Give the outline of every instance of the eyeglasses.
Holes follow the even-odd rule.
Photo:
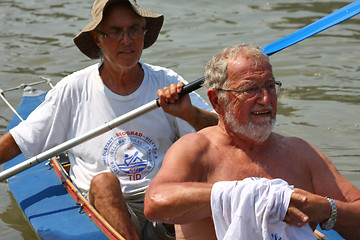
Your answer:
[[[243,94],[245,97],[250,98],[257,96],[260,96],[262,88],[263,89],[264,89],[270,94],[275,94],[279,92],[282,85],[283,84],[279,81],[275,81],[271,82],[266,84],[267,85],[259,86],[255,84],[247,84],[245,88],[244,86],[244,89],[234,90],[236,89],[228,89],[216,88],[216,90],[221,91],[234,92]]]
[[[136,40],[139,39],[142,35],[146,33],[146,29],[143,27],[137,26],[133,26],[126,30],[121,28],[117,28],[116,31],[109,33],[105,33],[97,29],[95,30],[101,35],[99,36],[103,38],[105,37],[109,39],[110,41],[117,42],[122,41],[124,38],[126,32],[132,40]]]

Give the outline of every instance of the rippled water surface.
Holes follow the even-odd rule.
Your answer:
[[[279,108],[277,125],[275,131],[287,135],[295,135],[305,138],[328,156],[346,178],[360,188],[360,106],[360,15],[355,17],[271,56],[276,78],[284,83],[279,100]],[[289,34],[350,3],[350,1],[333,1],[329,0],[311,1],[300,0],[296,1],[277,0],[267,1],[233,0],[213,1],[207,0],[187,1],[173,0],[169,1],[151,0],[138,0],[140,7],[165,14],[165,23],[158,41],[151,48],[144,51],[142,61],[171,68],[190,82],[202,76],[204,67],[209,58],[228,45],[246,42],[250,42],[260,46],[264,46]],[[0,5],[1,26],[0,31],[0,88],[4,89],[40,80],[39,76],[51,78],[54,84],[68,74],[94,63],[79,52],[71,39],[87,24],[90,17],[91,6],[90,1],[71,0],[1,0]],[[7,183],[2,182],[0,186],[0,239],[32,239],[36,238],[8,189]],[[3,135],[12,115],[6,104],[0,101],[0,135]],[[8,100],[16,106],[20,102],[22,91],[5,92]],[[206,99],[205,91],[199,90],[200,94]],[[48,86],[39,86],[47,91]]]

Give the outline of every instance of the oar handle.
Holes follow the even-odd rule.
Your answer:
[[[200,78],[184,86],[181,93],[178,95],[183,96],[200,88],[201,88],[202,85],[205,79],[204,75],[203,77]]]
[[[200,88],[201,88],[202,85],[205,79],[205,77],[204,76],[184,86],[180,94],[179,93],[180,97],[181,97],[194,91]],[[159,97],[158,99],[157,97],[156,102],[159,108],[160,106],[159,101]]]

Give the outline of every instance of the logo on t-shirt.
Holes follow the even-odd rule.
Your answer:
[[[158,147],[154,141],[140,133],[131,131],[125,132],[120,132],[116,134],[116,137],[112,137],[107,143],[104,148],[103,154],[103,158],[104,164],[109,166],[110,170],[115,174],[120,177],[125,177],[129,180],[140,180],[151,172],[154,168],[157,157],[157,151]]]

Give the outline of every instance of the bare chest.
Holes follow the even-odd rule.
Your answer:
[[[292,156],[288,154],[275,151],[266,152],[253,155],[242,151],[232,151],[230,148],[225,151],[218,151],[210,163],[209,170],[204,181],[209,182],[240,180],[250,177],[259,177],[271,179],[280,178],[286,181],[291,185],[309,190],[311,189],[311,178],[308,174],[308,172],[295,156]]]

